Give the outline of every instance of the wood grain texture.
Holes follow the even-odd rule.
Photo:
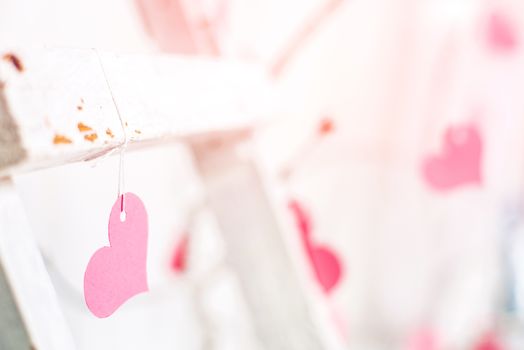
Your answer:
[[[14,55],[24,68],[20,70],[9,60],[0,60],[0,175],[98,157],[124,143],[125,136],[121,121],[125,124],[126,135],[131,144],[141,145],[182,139],[196,135],[250,128],[264,113],[264,98],[267,94],[266,79],[262,71],[252,66],[231,62],[167,55],[121,55],[86,49],[48,49],[36,50],[14,49],[0,51],[4,55]]]

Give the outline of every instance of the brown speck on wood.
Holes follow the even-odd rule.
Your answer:
[[[82,111],[83,109],[84,108],[80,105],[78,105],[77,108],[78,111]]]
[[[20,73],[24,71],[24,67],[21,61],[15,54],[11,53],[7,53],[3,55],[3,59],[10,62],[16,69]]]
[[[80,121],[77,125],[78,130],[81,132],[92,131],[92,128],[86,125],[81,122]]]
[[[106,134],[112,138],[114,138],[114,134],[112,132],[108,127],[106,130]]]
[[[55,134],[54,138],[53,139],[53,144],[70,144],[73,142],[69,138],[63,135]]]
[[[128,126],[128,122],[126,120],[125,124],[126,128]]]
[[[141,131],[136,129],[134,132],[137,134],[141,134]]]
[[[86,136],[85,134],[84,139],[88,141],[93,142],[98,138],[98,135],[96,133],[92,133],[87,135]]]

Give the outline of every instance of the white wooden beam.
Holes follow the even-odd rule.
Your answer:
[[[267,96],[265,73],[253,66],[232,62],[167,55],[120,55],[87,49],[8,49],[0,51],[0,175],[97,157],[125,142],[120,116],[124,122],[130,145],[160,142],[170,139],[182,139],[201,134],[247,129],[264,114],[264,96]]]

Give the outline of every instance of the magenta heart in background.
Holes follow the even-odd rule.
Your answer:
[[[87,266],[84,278],[84,295],[87,306],[94,315],[101,318],[109,316],[126,301],[137,294],[148,291],[146,267],[148,231],[148,224],[147,213],[141,200],[135,195],[127,192],[124,196],[124,205],[126,216],[124,221],[120,221],[121,201],[117,200],[111,210],[108,229],[110,246],[101,248],[94,253]]]
[[[301,234],[302,241],[310,262],[313,268],[318,282],[326,293],[329,293],[338,283],[342,274],[340,261],[333,250],[326,246],[316,245],[311,241],[311,223],[310,218],[298,202],[292,199],[289,203],[289,207],[295,217],[297,226]]]
[[[515,30],[507,17],[501,13],[494,12],[491,16],[488,23],[488,34],[487,38],[490,46],[494,51],[502,51],[506,52],[516,48],[517,44],[517,38]]]
[[[468,184],[479,185],[482,183],[481,169],[482,157],[482,139],[475,125],[466,125],[453,128],[449,127],[445,132],[441,154],[428,156],[423,162],[422,172],[424,178],[429,186],[435,190],[440,191],[449,191]]]

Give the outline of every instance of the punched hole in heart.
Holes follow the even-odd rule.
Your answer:
[[[125,201],[124,195],[123,193],[120,197],[120,213],[119,217],[121,222],[124,222],[126,219],[126,213],[124,205]]]

